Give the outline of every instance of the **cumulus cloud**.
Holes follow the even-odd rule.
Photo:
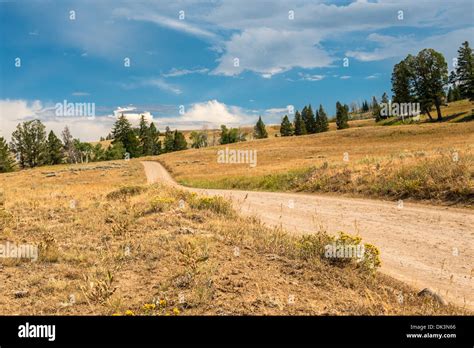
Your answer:
[[[214,74],[219,74],[229,76],[237,75],[247,70],[256,72],[267,78],[275,74],[287,71],[295,67],[306,68],[317,68],[330,66],[334,59],[327,54],[318,44],[318,37],[311,31],[283,31],[270,28],[256,28],[245,30],[241,33],[233,35],[229,41],[225,43],[225,52],[219,60],[219,64],[213,71]]]

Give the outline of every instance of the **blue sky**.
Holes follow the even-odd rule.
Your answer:
[[[207,126],[251,124],[261,115],[266,123],[279,123],[291,104],[298,110],[310,102],[313,106],[322,104],[331,115],[338,100],[348,104],[390,92],[390,77],[393,65],[410,53],[414,54],[427,47],[442,51],[450,68],[461,42],[474,39],[474,6],[472,0],[430,1],[388,0],[372,1],[255,1],[235,0],[213,1],[45,1],[12,1],[0,3],[1,40],[0,45],[0,136],[9,137],[18,122],[39,117],[50,129],[59,132],[67,124],[81,141],[94,140],[108,133],[114,121],[110,116],[117,107],[132,106],[151,112],[160,130],[167,126],[185,129]],[[95,103],[97,118],[56,116],[53,107],[65,100],[74,103]],[[130,67],[123,66],[126,58],[130,58]],[[21,58],[21,66],[15,66],[16,58]],[[342,66],[346,56],[350,66]],[[180,106],[184,106],[184,113],[180,114]]]

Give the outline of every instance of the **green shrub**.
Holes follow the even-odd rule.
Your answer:
[[[205,196],[203,197],[192,195],[189,204],[192,208],[200,210],[208,210],[213,212],[219,215],[232,215],[233,211],[231,203],[227,200],[222,197],[218,196],[210,197]]]

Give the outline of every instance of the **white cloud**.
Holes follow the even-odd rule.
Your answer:
[[[244,71],[253,71],[261,74],[263,77],[268,78],[274,75],[291,69],[295,67],[306,68],[317,68],[329,66],[334,59],[318,46],[318,36],[312,31],[284,31],[267,28],[256,28],[245,30],[239,34],[234,34],[231,38],[225,45],[225,54],[219,58],[219,64],[212,73],[230,76],[238,75]],[[238,58],[238,64],[235,63]]]
[[[120,86],[125,89],[133,89],[141,87],[155,87],[167,92],[170,92],[178,95],[182,93],[181,89],[175,86],[170,84],[161,78],[149,78],[145,79],[139,79],[141,80],[135,79],[137,81],[129,83],[120,83]]]
[[[88,96],[91,94],[87,92],[73,92],[72,95],[75,96]]]
[[[324,79],[325,77],[325,75],[314,75],[308,74],[301,73],[297,74],[301,77],[301,80],[310,81],[319,81]]]
[[[179,69],[173,68],[167,73],[163,74],[164,77],[175,77],[187,75],[192,74],[204,74],[208,72],[210,70],[206,68],[194,69]]]
[[[381,74],[375,73],[377,74],[373,74],[365,77],[365,79],[371,80],[369,79],[378,79],[380,75]]]
[[[374,61],[397,57],[403,57],[410,53],[415,54],[423,48],[432,48],[443,53],[449,64],[451,59],[457,56],[457,50],[461,43],[469,38],[474,37],[474,27],[461,29],[449,32],[445,34],[437,35],[418,40],[413,36],[401,36],[397,37],[386,35],[382,35],[374,33],[369,35],[367,39],[381,46],[371,51],[349,51],[345,53],[349,57],[353,57],[361,61]]]
[[[349,79],[352,77],[348,75],[343,75],[345,76],[340,76],[340,79],[346,80],[344,79]]]
[[[215,39],[217,36],[213,32],[203,29],[196,25],[191,24],[188,20],[177,20],[161,15],[157,13],[153,13],[149,11],[141,12],[133,12],[125,8],[121,8],[113,11],[113,15],[124,17],[135,20],[142,21],[148,21],[164,27],[200,37],[208,39]]]

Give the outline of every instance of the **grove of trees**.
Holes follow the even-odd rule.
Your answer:
[[[420,103],[421,111],[427,114],[431,121],[432,119],[431,110],[434,105],[437,115],[437,121],[442,120],[441,105],[446,101],[453,101],[466,98],[473,100],[474,96],[474,55],[466,40],[458,51],[458,55],[455,69],[448,78],[448,66],[444,57],[442,54],[432,49],[423,49],[415,56],[409,55],[403,60],[394,66],[392,77],[392,81],[393,101],[400,103],[411,103],[415,102]],[[445,90],[449,83],[450,85],[447,91],[447,97]]]
[[[319,133],[328,131],[329,127],[329,123],[327,115],[322,105],[320,105],[318,110],[316,110],[316,114],[314,114],[313,110],[310,104],[308,106],[304,106],[300,114],[299,110],[296,110],[293,122],[291,122],[286,114],[283,118],[280,127],[280,132],[281,136],[290,136],[294,135],[297,136],[302,135]]]

